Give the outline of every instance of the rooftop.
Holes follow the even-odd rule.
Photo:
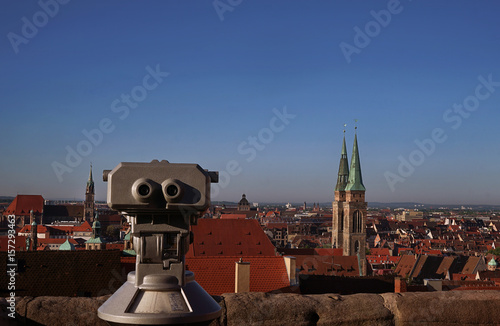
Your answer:
[[[192,226],[192,231],[194,234],[194,240],[190,247],[187,257],[232,256],[276,256],[275,248],[260,226],[257,220],[235,219],[199,219],[197,225]]]

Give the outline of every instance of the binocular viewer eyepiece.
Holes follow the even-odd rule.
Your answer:
[[[161,194],[167,203],[173,203],[178,201],[182,196],[184,192],[184,188],[179,180],[170,178],[164,181],[160,184],[151,179],[145,178],[140,178],[133,183],[132,188],[132,193],[134,198],[139,202],[144,203],[148,203],[156,201],[161,201]]]
[[[210,183],[218,183],[218,172],[203,170],[198,164],[172,164],[165,160],[161,161],[155,160],[149,163],[120,163],[114,170],[104,170],[103,175],[103,180],[109,182],[107,202],[110,208],[128,212],[173,212],[186,208],[197,210],[201,212],[207,209],[210,204]]]

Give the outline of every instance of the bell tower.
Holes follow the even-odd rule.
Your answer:
[[[344,216],[346,195],[345,188],[347,186],[349,174],[349,167],[348,163],[346,146],[345,137],[345,129],[342,148],[338,174],[337,183],[334,192],[335,200],[332,205],[333,205],[333,216],[332,225],[333,229],[332,238],[332,248],[341,248],[343,244]]]
[[[95,208],[95,201],[94,187],[94,183],[92,175],[92,165],[90,165],[90,171],[89,178],[87,182],[86,189],[84,205],[84,215],[83,219],[87,221],[92,222],[94,218]]]
[[[357,139],[357,134],[355,134],[350,168],[347,170],[348,165],[345,147],[345,135],[344,138],[337,182],[335,190],[335,200],[333,203],[333,228],[332,243],[335,248],[343,248],[343,256],[357,256],[361,276],[366,274],[366,255],[365,251],[366,243],[366,235],[367,203],[365,197],[366,190],[363,184]]]

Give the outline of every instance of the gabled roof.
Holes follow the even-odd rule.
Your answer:
[[[454,257],[444,257],[440,265],[436,271],[436,274],[446,276],[448,271],[450,270],[452,266],[455,259]]]
[[[462,274],[473,274],[477,273],[479,266],[480,268],[481,263],[484,263],[484,261],[482,257],[476,257],[472,256],[468,258],[467,262],[464,267],[462,271]]]
[[[25,226],[18,231],[18,233],[30,233],[32,225],[30,224],[26,224]],[[37,230],[36,228],[37,233],[45,233],[48,231],[47,227],[46,227],[42,225],[37,225]]]
[[[315,254],[319,255],[330,256],[343,256],[343,249],[341,248],[315,248],[314,250]]]
[[[15,198],[4,212],[4,215],[30,215],[30,211],[33,210],[35,215],[39,215],[43,213],[44,203],[44,198],[40,195],[17,195]]]
[[[220,218],[223,219],[246,219],[247,217],[247,215],[245,214],[221,214]]]
[[[24,236],[16,236],[15,240],[16,238],[15,244],[12,244],[12,241],[9,242],[9,237],[7,236],[0,236],[0,252],[6,252],[10,249],[12,249],[12,245],[14,245],[16,251],[25,251],[26,249],[26,237]]]
[[[73,227],[73,232],[92,232],[92,228],[88,221],[85,221],[85,222],[78,226]]]
[[[186,257],[186,265],[187,269],[195,273],[195,280],[211,295],[220,295],[224,293],[234,293],[235,287],[235,263],[240,260],[240,256],[236,257]],[[243,262],[250,262],[250,292],[268,292],[282,288],[290,285],[284,259],[283,257],[276,256],[274,257],[243,257]]]
[[[74,229],[74,226],[58,225],[49,225],[47,226],[46,226],[50,234],[72,234]]]
[[[372,248],[370,249],[371,255],[384,256],[390,256],[390,252],[389,248]]]
[[[197,225],[192,226],[192,231],[194,234],[194,239],[187,256],[203,257],[214,256],[276,256],[275,248],[256,220],[228,219],[229,220],[215,219],[199,219]]]
[[[420,255],[415,266],[414,272],[412,273],[411,277],[418,279],[444,279],[446,276],[446,272],[439,274],[438,271],[442,266],[441,270],[444,271],[447,264],[451,265],[451,263],[447,260],[443,266],[443,257],[424,255]]]
[[[399,276],[404,278],[408,276],[412,270],[414,265],[416,261],[416,259],[414,255],[403,255],[400,260],[397,266],[396,265],[395,273]]]

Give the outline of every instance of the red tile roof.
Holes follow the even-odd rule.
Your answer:
[[[51,234],[59,234],[57,235],[64,234],[72,234],[73,232],[74,226],[61,226],[51,225],[46,227],[48,228],[48,229]]]
[[[370,251],[371,255],[384,256],[390,256],[390,253],[389,248],[371,248]]]
[[[469,257],[466,264],[463,269],[462,272],[462,274],[473,274],[475,273],[477,269],[479,264],[481,263],[482,257]]]
[[[75,232],[92,232],[92,228],[90,224],[86,221],[79,226],[68,226],[46,225],[37,225],[37,233],[44,233],[48,232],[52,235],[59,235],[66,234],[71,235]],[[27,224],[18,232],[23,233],[31,233],[31,225]]]
[[[22,236],[16,236],[15,239],[15,243],[13,244],[11,240],[10,245],[14,245],[16,251],[22,251],[26,250],[26,237]],[[12,248],[11,246],[9,249],[9,240],[8,236],[0,236],[0,252],[5,252]]]
[[[86,221],[85,222],[78,226],[73,227],[73,232],[92,232],[92,226],[88,223],[90,222]]]
[[[397,264],[401,258],[400,256],[384,256],[370,255],[366,255],[366,258],[369,263],[374,264]]]
[[[11,203],[5,211],[3,215],[29,215],[32,209],[36,215],[43,214],[44,198],[40,195],[17,195],[15,199]]]
[[[465,274],[453,273],[452,276],[452,280],[475,280],[476,278],[476,274]]]
[[[215,219],[199,219],[198,224],[193,226],[192,230],[194,237],[187,256],[203,257],[214,256],[276,256],[275,248],[256,220],[228,219],[229,220]]]
[[[446,276],[446,275],[450,269],[455,259],[454,257],[444,257],[436,272],[436,274]]]
[[[323,256],[343,256],[343,249],[341,248],[314,248],[315,254]]]
[[[404,278],[407,277],[412,270],[414,265],[415,265],[416,259],[414,255],[402,255],[400,260],[397,266],[396,265],[395,273],[399,276]]]
[[[42,238],[38,238],[37,241],[39,245],[44,244],[63,244],[67,239],[63,238],[50,238],[46,239]],[[74,245],[78,245],[78,243],[76,240],[72,239],[68,239],[68,241],[72,244]]]
[[[221,214],[221,219],[246,219],[247,217],[247,215],[245,214]]]
[[[30,233],[31,231],[31,224],[28,224],[26,225],[17,232],[19,233]],[[37,233],[45,233],[48,231],[47,227],[46,227],[42,225],[37,225],[37,230],[36,228]]]
[[[187,269],[195,273],[195,279],[210,295],[220,295],[224,293],[234,293],[235,287],[235,263],[241,258],[239,257],[186,257],[186,263]],[[290,284],[283,257],[276,256],[274,257],[244,257],[243,262],[250,262],[250,292],[268,292],[289,286]]]

